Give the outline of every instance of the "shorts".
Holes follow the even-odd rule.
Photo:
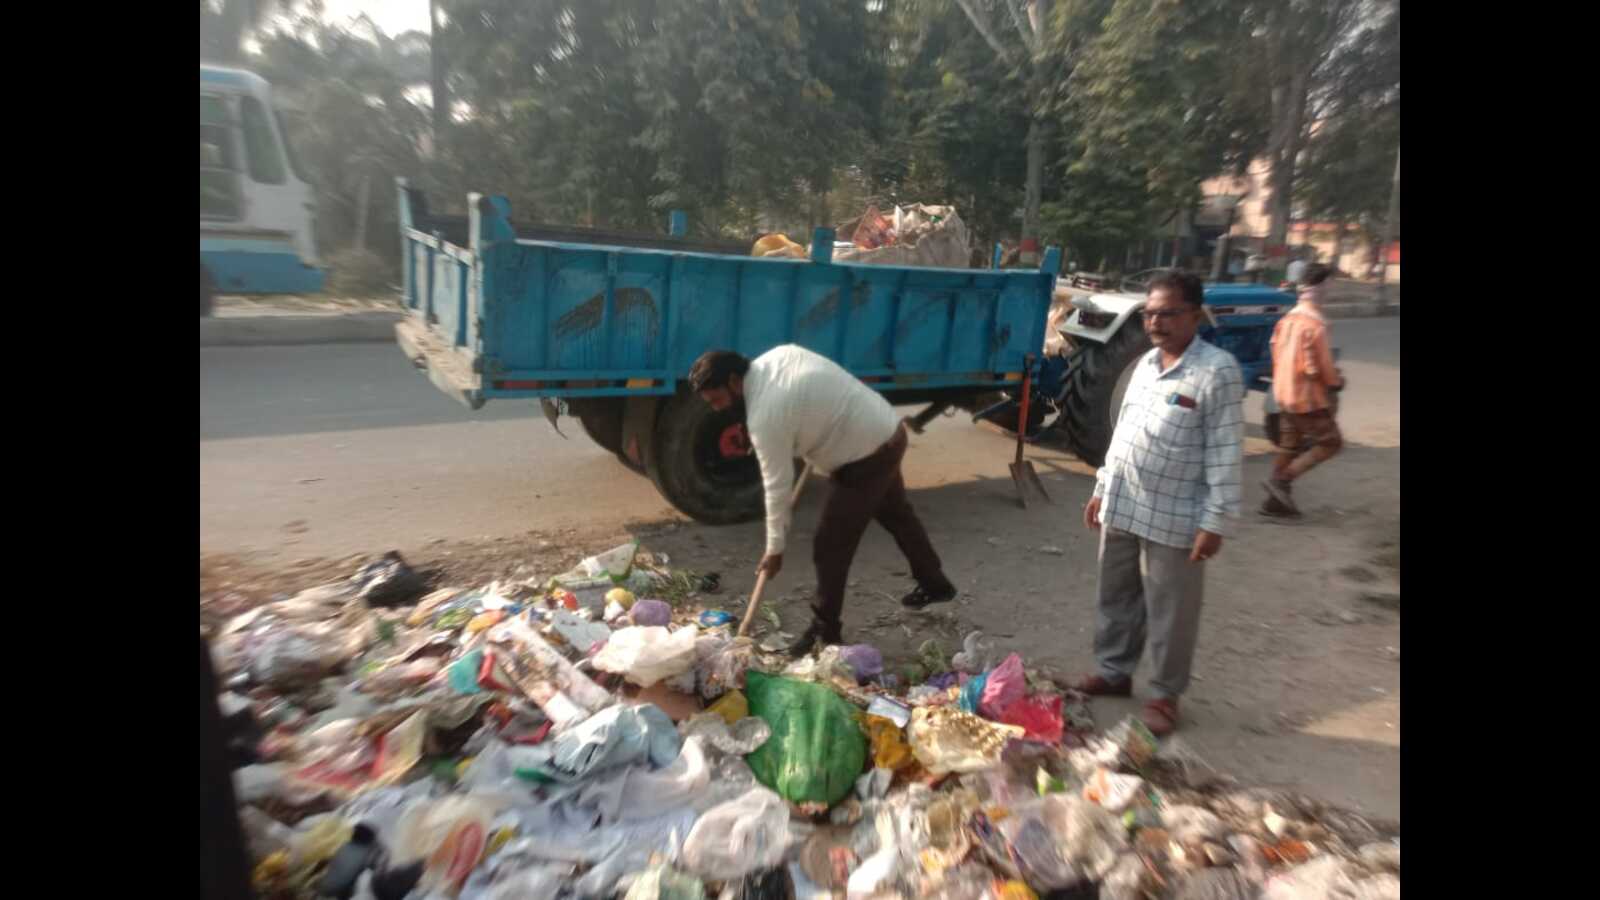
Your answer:
[[[1320,445],[1336,448],[1342,444],[1342,437],[1330,410],[1324,409],[1303,413],[1280,412],[1277,445],[1281,451],[1298,452]]]

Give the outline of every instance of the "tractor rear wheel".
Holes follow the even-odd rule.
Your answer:
[[[1067,445],[1084,462],[1096,467],[1103,465],[1123,399],[1137,362],[1152,347],[1138,316],[1130,316],[1105,344],[1082,342],[1069,359],[1067,379],[1061,402]]]

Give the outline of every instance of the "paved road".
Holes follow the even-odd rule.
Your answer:
[[[200,429],[202,550],[209,551],[271,551],[291,556],[365,552],[388,547],[415,547],[435,538],[465,539],[664,515],[670,510],[646,479],[630,473],[586,438],[575,420],[561,419],[568,440],[557,436],[532,402],[497,401],[474,413],[446,398],[391,345],[323,345],[319,346],[210,348],[201,349]],[[1340,419],[1350,441],[1380,447],[1398,447],[1399,318],[1343,320],[1333,324],[1350,387]],[[955,417],[936,421],[916,444],[937,444],[940,452],[909,455],[906,475],[913,489],[978,478],[1005,478],[1010,448],[993,433]],[[1247,405],[1247,421],[1260,423],[1261,397],[1253,393]]]

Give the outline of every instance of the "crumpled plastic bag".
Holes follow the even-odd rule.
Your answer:
[[[1025,728],[1025,738],[1057,745],[1063,738],[1065,727],[1062,711],[1063,699],[1060,695],[1035,695],[1021,698],[1005,709],[995,720],[1003,723]]]
[[[1037,889],[1054,890],[1100,880],[1116,866],[1120,854],[1127,845],[1126,833],[1119,819],[1107,811],[1072,794],[1055,793],[1016,809],[998,824],[1028,883]]]
[[[1018,654],[1012,652],[996,667],[987,674],[978,707],[978,713],[992,720],[998,720],[1005,710],[1024,696],[1026,685],[1022,661]]]
[[[882,673],[884,667],[882,653],[875,647],[865,644],[842,646],[839,651],[840,659],[852,668],[857,681],[863,681]]]
[[[665,864],[659,864],[648,869],[637,878],[624,896],[623,900],[704,900],[705,894],[703,882]]]
[[[679,675],[691,669],[695,661],[695,644],[698,633],[697,627],[689,625],[672,632],[663,627],[647,626],[632,626],[615,631],[606,644],[593,659],[595,669],[625,675],[628,681],[643,687],[649,687],[664,679]],[[635,607],[635,611],[647,601],[640,601]]]
[[[748,756],[770,739],[772,732],[771,726],[763,719],[753,716],[746,716],[729,725],[722,717],[708,711],[694,716],[680,726],[680,731],[685,739],[698,737],[721,753],[734,756]]]
[[[577,650],[579,654],[587,654],[595,645],[608,641],[612,632],[607,625],[563,609],[553,611],[551,620],[553,629],[567,644]]]
[[[685,741],[677,759],[664,769],[652,770],[637,765],[621,767],[583,781],[572,802],[599,814],[602,824],[650,819],[671,811],[691,806],[708,785],[713,772],[699,738]]]
[[[907,767],[916,761],[910,745],[906,741],[902,729],[892,720],[879,716],[868,714],[862,714],[872,750],[872,757],[875,769],[895,771]]]
[[[672,607],[664,601],[653,599],[643,599],[635,602],[629,614],[630,621],[636,626],[664,627],[670,624],[672,620]]]
[[[284,625],[271,629],[261,636],[250,656],[249,669],[252,681],[279,689],[290,690],[312,686],[339,668],[344,659],[341,649],[308,629]]]
[[[911,723],[908,730],[909,742],[918,761],[933,774],[976,772],[998,764],[1006,745],[1011,739],[1023,737],[1025,730],[1016,726],[993,723],[961,710],[948,707],[918,707],[913,710]]]
[[[855,709],[826,686],[750,671],[746,677],[746,692],[752,716],[764,720],[772,729],[772,737],[749,755],[748,762],[757,779],[791,802],[818,802],[831,805],[849,794],[866,761],[867,740],[855,720]]]
[[[587,575],[594,577],[608,576],[614,580],[626,578],[632,570],[639,546],[636,540],[618,546],[607,551],[584,559],[578,567]]]
[[[993,644],[982,641],[982,631],[972,631],[963,638],[963,649],[955,654],[951,660],[951,666],[957,672],[975,674],[983,670]]]
[[[684,842],[682,860],[687,870],[708,879],[727,881],[776,866],[781,861],[796,837],[789,828],[790,809],[779,795],[763,787],[755,787],[741,796],[708,810],[696,823]]]
[[[971,678],[961,688],[958,705],[961,710],[968,713],[977,714],[981,705],[982,695],[988,679],[988,673],[984,673]]]
[[[535,746],[515,746],[506,751],[519,777],[537,781],[572,782],[616,766],[645,762],[658,769],[672,764],[681,750],[681,739],[668,715],[653,704],[614,706],[604,709],[552,739]]]
[[[394,842],[394,858],[402,860],[425,859],[424,874],[418,887],[425,892],[440,888],[452,894],[458,893],[483,856],[493,821],[504,805],[498,798],[475,795],[451,794],[413,806],[401,821]]]
[[[1084,799],[1114,813],[1121,813],[1137,800],[1144,788],[1144,780],[1136,776],[1119,774],[1103,768],[1097,770],[1084,786],[1082,793]]]

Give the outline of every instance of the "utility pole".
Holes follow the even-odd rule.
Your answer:
[[[1377,289],[1378,311],[1382,313],[1387,311],[1387,289],[1386,280],[1388,265],[1388,250],[1393,240],[1395,226],[1398,215],[1398,201],[1400,186],[1400,152],[1397,148],[1396,160],[1382,244],[1379,251],[1379,279]]]

